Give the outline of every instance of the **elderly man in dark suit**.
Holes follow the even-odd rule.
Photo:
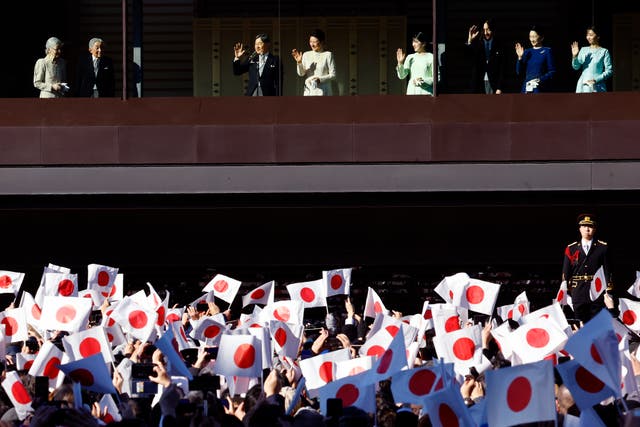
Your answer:
[[[92,38],[89,42],[89,54],[83,56],[79,59],[76,76],[75,93],[75,97],[90,97],[94,98],[111,97],[115,97],[115,82],[113,64],[111,59],[102,55],[103,45],[103,40],[99,38]]]
[[[270,53],[270,40],[267,34],[260,34],[256,36],[254,45],[255,51],[247,57],[245,48],[242,43],[236,43],[234,47],[234,52],[233,71],[234,75],[239,75],[249,72],[249,81],[245,95],[248,96],[277,96],[281,95],[281,81],[282,79],[280,58]]]

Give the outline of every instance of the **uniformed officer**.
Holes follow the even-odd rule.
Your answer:
[[[574,313],[579,320],[586,322],[598,313],[604,306],[604,293],[594,301],[590,300],[590,285],[594,275],[600,267],[604,266],[604,273],[607,280],[607,291],[612,290],[611,277],[607,254],[608,248],[605,242],[594,239],[596,228],[596,222],[594,216],[590,214],[581,214],[578,218],[578,222],[581,239],[568,245],[565,250],[563,266],[562,279],[567,281],[567,285],[572,299]]]

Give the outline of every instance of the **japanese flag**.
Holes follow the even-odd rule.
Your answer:
[[[336,295],[350,295],[351,277],[352,268],[344,268],[342,269],[330,270],[322,272],[322,279],[326,287],[326,296],[328,297]]]
[[[606,290],[607,284],[603,266],[601,266],[596,272],[591,282],[590,287],[590,297],[593,302]]]
[[[100,412],[102,414],[106,407],[106,414],[99,418],[106,424],[122,421],[122,417],[120,413],[119,409],[115,402],[113,398],[110,394],[105,394],[99,402]]]
[[[215,303],[215,292],[211,290],[206,293],[205,293],[193,301],[189,304],[190,306],[195,307],[199,304]]]
[[[326,297],[326,289],[322,280],[314,280],[316,281],[303,282],[287,285],[287,289],[290,296],[291,300],[296,300],[301,302],[304,308],[321,307],[327,306]]]
[[[452,304],[432,304],[431,309],[433,322],[436,335],[441,335],[461,329],[462,320],[456,307]]]
[[[50,388],[55,387],[58,378],[64,376],[60,374],[59,366],[63,361],[63,352],[55,345],[50,341],[46,341],[40,349],[29,370],[29,375],[36,376],[45,376],[49,378],[49,384]]]
[[[218,273],[202,290],[204,292],[208,292],[212,290],[215,292],[215,296],[230,304],[232,303],[240,287],[241,282]]]
[[[568,288],[567,283],[566,281],[562,281],[560,285],[560,287],[556,295],[556,297],[555,302],[556,302],[563,306],[567,305],[568,301]]]
[[[567,335],[572,334],[571,328],[561,307],[559,303],[555,302],[548,306],[539,309],[533,312],[522,317],[520,323],[525,324],[529,323],[534,320],[540,318],[547,318],[553,320]]]
[[[162,336],[162,337],[155,342],[155,346],[160,350],[167,360],[167,374],[175,376],[184,376],[190,380],[194,379],[192,375],[185,364],[179,351],[178,345],[173,330],[169,328]],[[220,352],[219,354],[218,361],[220,360]]]
[[[182,319],[183,314],[185,310],[183,306],[182,308],[172,308],[167,310],[167,312],[165,320],[170,323],[172,322],[179,321]]]
[[[481,329],[479,325],[478,325],[454,331],[440,336],[436,335],[433,339],[434,346],[439,357],[443,358],[446,362],[455,363],[456,369],[463,370],[460,368],[469,368],[475,365],[479,365],[482,361]]]
[[[266,305],[274,303],[274,294],[275,282],[271,281],[252,290],[242,297],[243,307],[244,307],[250,304],[255,304]]]
[[[258,341],[259,348],[261,352],[262,361],[261,364],[263,369],[272,369],[273,353],[273,349],[270,335],[268,327],[267,328],[260,326],[258,327],[252,327],[248,328],[249,333],[255,337]]]
[[[317,355],[300,361],[300,368],[306,380],[306,386],[308,390],[315,390],[334,380],[335,365],[338,362],[351,359],[349,349],[341,349]]]
[[[26,274],[22,273],[9,271],[4,271],[0,270],[0,294],[10,293],[17,294],[20,288]]]
[[[367,338],[369,338],[382,330],[386,331],[391,337],[395,337],[399,330],[402,329],[405,334],[405,345],[409,345],[413,341],[414,341],[417,334],[417,329],[406,323],[394,317],[380,313],[376,316],[368,334],[367,333]]]
[[[41,312],[41,308],[36,304],[34,299],[32,295],[27,291],[23,291],[22,294],[20,305],[25,311],[27,323],[32,326],[38,330],[41,330],[40,324]]]
[[[503,320],[501,321],[506,321],[513,318],[513,308],[514,308],[513,304],[509,304],[503,306],[497,307],[496,311],[498,316]]]
[[[266,306],[264,308],[260,313],[259,318],[260,323],[266,324],[271,320],[278,320],[287,323],[298,324],[302,324],[304,307],[300,301],[288,300],[282,300]]]
[[[380,313],[387,314],[389,313],[378,294],[370,287],[368,289],[365,305],[364,312],[364,316],[367,317],[375,318],[376,315]]]
[[[269,332],[274,343],[275,350],[278,355],[294,359],[297,358],[303,331],[303,326],[299,324],[295,325],[273,320],[269,322]]]
[[[118,272],[118,268],[110,267],[105,265],[95,264],[88,264],[88,272],[87,289],[96,290],[104,298],[108,297],[115,282]]]
[[[192,331],[191,336],[200,341],[204,342],[206,346],[218,346],[222,335],[225,332],[226,328],[225,324],[215,320],[213,317],[205,317],[200,319]]]
[[[107,364],[113,362],[113,357],[110,345],[103,327],[99,326],[80,331],[62,338],[62,342],[66,353],[70,356],[72,360],[77,360],[88,357],[98,353],[102,353],[103,358]]]
[[[183,326],[181,322],[173,322],[168,325],[167,329],[171,329],[173,333],[175,341],[178,345],[178,350],[181,351],[192,347],[184,330]]]
[[[582,410],[589,408],[598,403],[616,394],[603,382],[574,360],[569,360],[560,364],[556,367],[564,383],[570,391],[573,398],[578,407]]]
[[[529,313],[530,302],[529,301],[525,290],[515,298],[514,304],[512,313],[507,315],[507,316],[515,321],[519,321],[521,317]]]
[[[544,360],[539,362],[487,371],[485,375],[487,384],[486,395],[491,397],[487,402],[488,423],[493,427],[502,427],[542,421],[555,420],[556,416],[553,363]]]
[[[112,383],[111,376],[101,353],[97,353],[91,356],[64,364],[58,367],[74,382],[80,383],[83,388],[100,393],[115,393],[117,392]]]
[[[635,297],[640,298],[640,271],[636,271],[636,278],[634,282],[627,290],[628,293]]]
[[[50,296],[74,297],[78,295],[77,274],[57,273],[45,273],[45,282],[44,287],[45,291],[44,296]]]
[[[640,331],[640,302],[634,301],[624,298],[619,298],[619,317],[623,324],[636,333]]]
[[[32,399],[30,395],[20,379],[20,377],[16,371],[7,371],[5,380],[2,383],[2,387],[10,399],[15,409],[20,420],[24,420],[29,412],[33,412],[33,409],[31,405]]]
[[[374,361],[374,357],[370,356],[365,356],[363,357],[358,357],[353,359],[336,362],[335,367],[335,379],[339,379],[350,376],[356,375],[361,373],[367,371],[373,367]]]
[[[451,276],[446,277],[438,284],[434,290],[437,294],[441,296],[446,303],[452,304],[454,300],[455,290],[463,288],[468,282],[470,278],[466,273],[458,273]]]
[[[41,325],[43,329],[52,330],[60,330],[70,332],[75,332],[85,328],[88,322],[92,307],[92,301],[86,298],[53,296],[45,296],[44,301],[41,318]]]
[[[423,306],[421,313],[421,314],[423,318],[426,323],[425,328],[425,330],[429,330],[434,328],[433,319],[433,313],[428,301],[424,301]]]
[[[31,367],[35,358],[36,358],[36,354],[22,353],[16,353],[16,364],[17,370],[29,370]]]
[[[378,359],[375,363],[372,369],[371,374],[375,381],[381,381],[386,379],[398,372],[407,367],[407,351],[405,345],[402,329],[399,329],[397,333],[388,347]]]
[[[454,293],[453,301],[455,305],[480,313],[488,315],[492,315],[500,288],[500,285],[476,279],[469,279],[468,283],[462,288],[460,292]]]
[[[530,321],[516,329],[509,337],[511,344],[511,348],[524,364],[528,363],[538,361],[562,349],[568,338],[564,331],[561,328],[553,319],[545,317],[540,317]]]
[[[262,365],[261,348],[260,343],[257,338],[251,335],[225,335],[221,337],[218,354],[214,368],[214,373],[230,377],[236,376],[245,377],[260,377],[262,372]]]
[[[123,328],[123,330],[129,333],[134,337],[139,339],[144,342],[150,339],[155,332],[155,326],[157,318],[157,313],[136,303],[132,298],[125,298],[118,304],[111,314],[110,317]]]
[[[318,389],[320,404],[320,410],[326,417],[327,413],[327,399],[334,398],[341,399],[343,408],[353,406],[363,410],[368,413],[376,413],[375,384],[368,379],[368,371],[363,373],[333,381]]]
[[[28,331],[27,327],[26,314],[24,308],[17,308],[13,309],[10,309],[0,312],[0,322],[4,327],[5,342],[12,342],[10,343],[25,341],[28,337]]]
[[[123,299],[124,295],[124,276],[122,273],[118,273],[112,287],[110,291],[106,297],[108,297],[109,301],[119,301]],[[104,294],[101,295],[105,296]]]
[[[168,312],[169,308],[168,309],[169,304],[170,292],[166,290],[165,297],[161,302],[156,308],[157,319],[156,320],[156,326],[161,327],[165,324],[167,312]]]
[[[367,339],[358,351],[361,356],[369,356],[378,357],[382,355],[392,342],[394,335],[391,335],[388,331],[384,330],[379,330],[379,331]],[[400,329],[395,332],[397,333]]]
[[[426,395],[433,391],[441,390],[444,386],[444,382],[439,369],[427,367],[421,367],[399,372],[393,375],[391,383],[391,389],[395,402],[408,403],[412,403],[422,405]]]
[[[442,389],[425,395],[424,402],[424,408],[428,414],[432,426],[437,427],[447,427],[451,426],[468,427],[475,427],[475,423],[472,418],[463,400],[459,390],[451,387],[445,387]]]
[[[104,299],[99,293],[100,292],[90,289],[85,289],[87,290],[82,290],[78,292],[78,297],[83,298],[85,298],[91,300],[92,304],[92,308],[99,307],[101,306]]]
[[[117,323],[109,327],[105,325],[105,332],[110,345],[112,348],[127,342],[127,339],[124,334],[121,328]]]

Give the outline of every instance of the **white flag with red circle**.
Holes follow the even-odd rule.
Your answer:
[[[181,322],[173,322],[168,325],[167,329],[171,329],[174,335],[174,339],[175,339],[178,345],[178,350],[181,351],[193,347],[190,342],[184,330],[183,326]]]
[[[215,292],[212,290],[203,294],[197,298],[189,304],[188,305],[195,308],[198,304],[202,304],[215,303]]]
[[[105,328],[98,326],[74,333],[62,338],[62,343],[66,353],[71,357],[71,360],[77,360],[91,356],[97,353],[101,353],[106,363],[110,363],[114,361],[111,347],[107,338]]]
[[[292,300],[280,300],[282,301],[277,301],[264,307],[259,315],[259,322],[263,324],[268,324],[269,321],[274,320],[282,321],[282,322],[294,324],[302,324],[303,320],[304,307],[300,301]]]
[[[144,342],[150,339],[155,332],[155,326],[157,318],[157,313],[146,307],[140,305],[130,298],[126,298],[119,302],[119,303],[110,315],[111,318],[122,327],[124,331],[129,333],[134,337],[139,339]]]
[[[372,356],[377,358],[383,354],[386,349],[390,346],[394,336],[385,330],[379,330],[378,332],[368,338],[363,344],[358,351],[361,356]]]
[[[0,322],[4,327],[4,335],[6,343],[12,342],[10,343],[25,341],[28,337],[28,330],[26,318],[26,314],[24,308],[17,308],[13,309],[10,309],[0,312]]]
[[[325,271],[322,272],[322,280],[324,281],[326,288],[326,296],[328,297],[336,295],[350,295],[351,278],[352,268],[344,268]]]
[[[202,342],[207,346],[218,346],[218,345],[223,334],[226,330],[226,325],[214,319],[213,317],[208,316],[198,320],[197,327],[196,325],[189,335]]]
[[[513,332],[509,337],[513,351],[524,364],[541,360],[550,355],[562,350],[568,338],[566,334],[556,322],[552,318],[542,317],[538,317],[521,326]]]
[[[443,389],[429,393],[424,398],[424,410],[429,414],[429,418],[433,427],[448,427],[452,426],[465,427],[475,427],[476,425],[458,390],[452,387],[444,387]]]
[[[20,377],[16,371],[8,371],[4,381],[2,381],[2,386],[7,395],[10,399],[16,411],[19,420],[24,420],[29,412],[33,412],[32,404],[32,399],[29,393],[20,379]]]
[[[0,270],[0,294],[10,293],[17,294],[25,277],[25,273]]]
[[[636,271],[636,277],[634,282],[627,290],[628,293],[635,297],[640,298],[640,271]]]
[[[104,299],[100,294],[98,291],[91,289],[87,289],[85,290],[81,290],[79,291],[77,296],[81,298],[85,298],[91,300],[92,304],[92,308],[100,307],[101,306]]]
[[[36,358],[36,354],[25,353],[19,352],[21,353],[16,353],[16,364],[17,370],[29,370],[31,367],[35,358]]]
[[[258,341],[259,348],[262,359],[261,366],[262,364],[262,369],[271,369],[273,365],[273,356],[274,352],[268,327],[259,326],[257,327],[249,327],[248,332],[255,337]]]
[[[87,268],[88,270],[87,289],[95,290],[104,298],[108,297],[111,293],[112,288],[115,282],[118,272],[118,268],[97,264],[89,264]]]
[[[516,297],[513,306],[513,311],[506,316],[512,319],[517,322],[523,316],[529,313],[530,303],[526,294],[526,291],[524,291]]]
[[[240,287],[241,282],[237,280],[221,274],[217,274],[202,290],[204,292],[214,291],[216,297],[221,299],[230,304],[232,303]]]
[[[422,405],[425,397],[427,395],[433,391],[441,390],[444,386],[444,382],[440,370],[436,368],[426,367],[421,367],[399,372],[393,375],[391,383],[391,389],[395,402],[408,404],[412,403]]]
[[[214,368],[214,373],[230,377],[236,376],[245,377],[260,377],[262,374],[262,364],[261,347],[257,338],[252,335],[230,335],[226,334],[221,337],[218,354]]]
[[[461,325],[464,319],[461,318],[459,312],[453,304],[432,304],[431,306],[432,318],[436,335],[441,335],[461,329]]]
[[[466,284],[462,287],[459,292],[454,292],[453,303],[458,306],[463,307],[482,314],[491,315],[493,312],[500,288],[498,284],[470,278]]]
[[[368,334],[367,335],[367,339],[382,330],[386,331],[392,338],[395,337],[399,330],[402,329],[405,340],[405,346],[409,346],[415,339],[419,330],[397,318],[380,313],[376,316]]]
[[[104,295],[104,293],[102,293],[103,296],[108,297],[108,300],[112,302],[122,300],[124,297],[124,274],[118,273],[114,282],[108,295]]]
[[[117,393],[112,381],[110,373],[100,351],[94,355],[64,364],[58,366],[72,381],[80,384],[83,388],[100,393]]]
[[[55,388],[58,379],[64,376],[60,374],[59,366],[63,361],[64,352],[50,341],[45,341],[34,360],[28,373],[32,376],[45,376],[49,378],[49,384],[50,388]]]
[[[424,301],[422,309],[421,314],[423,318],[426,323],[425,328],[425,330],[429,330],[434,328],[433,317],[432,309],[430,306],[430,302],[428,301]]]
[[[45,273],[44,296],[76,297],[78,293],[77,274],[59,273]]]
[[[407,351],[404,340],[402,329],[399,329],[397,333],[388,347],[378,358],[371,371],[371,375],[375,382],[382,381],[390,377],[396,373],[407,367]]]
[[[605,275],[604,268],[605,267],[601,266],[594,275],[590,284],[590,297],[591,301],[595,301],[607,288],[607,281]]]
[[[321,354],[300,361],[300,368],[306,380],[306,386],[308,390],[315,390],[335,380],[335,366],[337,362],[351,359],[351,355],[349,349],[341,349]]]
[[[41,323],[42,328],[48,330],[60,330],[70,332],[75,332],[83,329],[87,326],[92,307],[92,302],[90,299],[77,297],[45,296],[42,310]]]
[[[252,290],[242,297],[243,307],[245,307],[250,304],[255,304],[266,305],[270,304],[274,302],[274,295],[275,281],[270,281]]]
[[[167,373],[172,376],[183,376],[192,381],[193,377],[186,365],[179,350],[178,344],[172,329],[167,329],[163,335],[155,342],[155,346],[159,349],[166,358],[167,362]]]
[[[368,379],[368,371],[361,374],[350,376],[337,380],[331,381],[317,390],[320,402],[320,412],[326,416],[327,415],[327,399],[341,399],[343,408],[353,406],[363,410],[368,413],[376,413],[375,384]]]
[[[562,281],[560,285],[559,289],[556,295],[555,302],[559,303],[560,305],[564,306],[568,304],[568,286],[566,281]]]
[[[122,421],[122,417],[120,413],[119,409],[113,398],[110,394],[106,394],[102,396],[99,402],[100,412],[101,413],[100,420],[107,424],[107,425],[116,422]],[[102,414],[106,407],[106,414],[102,416]]]
[[[172,322],[181,321],[185,310],[184,306],[180,308],[171,308],[167,310],[166,316],[165,318],[166,322],[170,323]]]
[[[539,362],[486,371],[486,396],[490,396],[487,401],[488,424],[494,427],[505,427],[520,424],[552,420],[556,420],[556,413],[553,364],[549,361],[545,360]]]
[[[589,408],[612,396],[615,396],[615,392],[603,382],[574,360],[569,360],[556,366],[556,368],[562,378],[563,382],[569,390],[577,406],[582,410]]]
[[[303,325],[299,324],[298,325],[290,324],[284,322],[271,320],[269,323],[269,332],[274,343],[275,350],[278,355],[295,359],[297,358],[303,331]]]
[[[32,326],[38,330],[41,330],[40,323],[41,313],[41,309],[36,303],[32,295],[28,291],[23,291],[21,299],[19,306],[25,310],[26,318],[28,324]]]
[[[640,302],[624,298],[619,298],[619,317],[623,324],[636,333],[640,332]]]
[[[572,334],[570,326],[562,309],[560,303],[554,302],[553,304],[539,309],[524,316],[520,320],[520,324],[526,324],[538,318],[547,318],[551,319],[569,336]]]
[[[348,360],[339,361],[335,363],[335,379],[340,379],[345,377],[357,375],[361,373],[369,370],[373,367],[374,361],[374,356],[363,356]]]
[[[384,314],[388,314],[389,312],[386,308],[382,300],[374,290],[370,287],[368,287],[367,297],[366,298],[364,312],[364,316],[367,317],[375,318],[377,314],[381,313]]]
[[[455,364],[456,370],[461,371],[476,365],[479,365],[482,361],[482,352],[481,329],[478,324],[473,326],[451,332],[438,336],[437,334],[433,339],[434,346],[439,357],[443,358],[447,362]]]
[[[161,302],[156,308],[157,319],[156,320],[156,327],[163,327],[166,321],[166,316],[169,309],[169,305],[170,293],[169,291],[165,291],[165,298]]]
[[[455,295],[455,290],[463,288],[468,282],[470,278],[466,273],[462,272],[461,273],[457,273],[451,276],[447,276],[438,284],[434,290],[437,294],[441,296],[445,302],[450,304],[453,303]]]
[[[326,295],[326,289],[323,281],[320,279],[314,281],[295,283],[286,286],[291,299],[299,301],[302,303],[304,308],[323,307],[327,306]]]

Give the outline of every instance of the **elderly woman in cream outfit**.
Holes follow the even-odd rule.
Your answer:
[[[305,78],[304,96],[314,96],[333,95],[331,83],[335,80],[336,74],[335,65],[332,52],[324,50],[325,35],[322,30],[317,29],[311,32],[309,39],[309,44],[312,50],[302,53],[295,49],[292,50],[292,55],[297,63],[297,71],[298,75]]]
[[[60,57],[61,53],[62,42],[57,37],[52,37],[47,40],[45,48],[46,56],[37,60],[34,69],[34,76],[33,83],[36,88],[40,90],[40,98],[55,98],[62,97],[69,89],[66,82],[66,61]]]

